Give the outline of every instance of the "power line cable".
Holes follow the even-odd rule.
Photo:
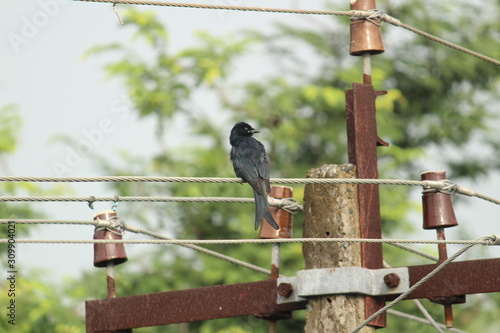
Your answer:
[[[383,21],[395,26],[401,27],[414,33],[456,50],[478,58],[498,66],[500,66],[500,61],[437,37],[403,23],[399,20],[376,9],[364,11],[355,10],[345,11],[319,10],[290,9],[286,8],[277,8],[255,7],[241,6],[219,5],[215,5],[188,3],[165,2],[159,1],[137,0],[76,0],[78,1],[104,3],[109,3],[113,4],[113,9],[116,14],[116,4],[122,4],[145,5],[174,7],[204,9],[231,10],[241,11],[262,12],[279,13],[298,14],[321,15],[327,15],[346,16],[358,19],[365,19],[370,21],[377,20]]]
[[[93,204],[96,202],[104,202],[108,201],[117,203],[120,202],[160,202],[183,203],[193,202],[198,203],[254,203],[255,199],[251,198],[225,197],[158,197],[136,196],[124,196],[102,197],[90,196],[86,197],[70,196],[0,196],[0,202],[87,202],[89,207],[93,209]],[[303,206],[296,200],[292,198],[285,198],[281,199],[268,197],[269,205],[274,207],[278,207],[292,214],[298,213],[298,212],[303,210]]]
[[[165,2],[163,1],[137,0],[76,0],[78,1],[89,2],[106,3],[119,4],[142,5],[160,6],[171,7],[201,9],[229,10],[253,12],[283,13],[290,14],[302,14],[325,15],[351,16],[353,11],[343,11],[321,10],[307,10],[301,9],[279,8],[257,7],[245,6],[223,5],[192,3]]]
[[[418,299],[414,299],[413,301],[421,312],[427,319],[429,324],[435,328],[439,333],[443,333],[440,326],[439,325],[432,317]],[[393,266],[389,265],[385,260],[383,261],[384,267],[385,268],[390,268]]]
[[[500,205],[500,200],[477,192],[459,185],[448,180],[436,181],[422,181],[408,180],[386,179],[361,179],[313,178],[271,178],[270,183],[287,184],[355,184],[390,185],[415,186],[420,186],[426,189],[435,189],[441,192],[449,194],[461,194],[466,196],[475,197]],[[102,182],[155,182],[190,183],[241,183],[244,181],[239,178],[197,177],[165,177],[143,176],[111,176],[89,177],[37,177],[15,176],[1,176],[0,182]],[[106,201],[113,201],[114,197],[106,197]],[[80,201],[89,201],[83,199]]]
[[[189,248],[194,250],[214,257],[239,266],[261,273],[271,276],[271,270],[260,267],[246,262],[218,252],[211,250],[192,244],[183,244],[182,246]],[[167,237],[160,234],[125,224],[124,229],[135,233],[148,235],[155,238],[165,240],[172,240],[172,238]]]
[[[387,312],[390,314],[398,316],[415,321],[426,324],[430,324],[428,320],[427,319],[416,316],[399,311],[391,309],[390,308]],[[438,323],[439,327],[445,329],[450,332],[463,333],[467,333],[469,332],[465,331],[455,328],[446,328],[445,324]]]
[[[226,245],[249,244],[295,243],[326,243],[330,242],[347,243],[385,243],[389,244],[394,243],[431,244],[447,244],[470,245],[483,245],[487,246],[496,245],[500,245],[500,235],[489,235],[476,240],[422,240],[400,239],[377,239],[355,238],[299,238],[259,239],[216,239],[204,240],[182,239],[135,240],[65,240],[29,239],[16,239],[15,242],[20,243],[59,244],[139,244],[168,244],[183,245],[187,244],[210,245]],[[7,243],[9,239],[0,239],[0,243]]]
[[[336,242],[343,243],[375,243],[390,244],[422,256],[434,261],[438,261],[438,258],[432,256],[422,251],[408,247],[402,244],[443,244],[466,245],[483,245],[487,246],[500,245],[500,235],[490,235],[481,237],[475,240],[432,240],[392,239],[346,238],[291,238],[269,239],[209,239],[202,240],[174,239],[146,230],[124,224],[125,228],[130,228],[129,232],[142,233],[148,235],[157,235],[153,237],[160,239],[158,241],[152,240],[52,240],[32,240],[30,241],[41,243],[48,243],[52,242],[59,243],[76,243],[80,242],[85,243],[107,243],[140,244],[176,244],[180,245],[191,244],[229,245],[232,244],[264,244],[277,242],[282,243]],[[0,225],[12,223],[21,224],[59,224],[92,225],[102,227],[109,227],[112,223],[105,221],[70,220],[58,219],[0,219]],[[29,239],[15,241],[19,242],[30,243]],[[0,239],[0,243],[5,242],[5,239]]]
[[[470,244],[458,251],[440,264],[433,270],[428,274],[399,296],[394,300],[383,307],[371,315],[362,323],[355,328],[351,333],[355,333],[361,330],[365,326],[370,323],[373,319],[377,317],[403,300],[414,291],[438,273],[452,262],[462,254],[474,246],[476,244]],[[483,237],[481,237],[476,240],[480,241],[487,240]]]
[[[14,222],[17,224],[60,224],[83,225],[92,225],[96,227],[109,227],[113,224],[111,222],[100,220],[96,221],[78,220],[65,220],[43,219],[18,219],[14,220],[10,219],[0,219],[0,224],[7,224],[10,222]],[[227,255],[192,244],[178,244],[184,247],[215,257],[236,265],[247,268],[254,271],[268,275],[271,275],[271,270],[260,267],[232,257]],[[143,234],[162,240],[173,240],[175,239],[161,235],[161,234],[130,225],[122,222],[121,226],[124,230],[139,234]],[[14,242],[20,243],[23,241],[17,240]]]
[[[419,300],[415,299],[414,302],[422,313],[426,318],[431,326],[433,326],[439,333],[443,333],[443,331],[439,325],[432,317]]]
[[[413,248],[402,244],[393,243],[389,245],[391,245],[400,248],[404,250],[415,254],[428,259],[436,262],[440,259],[427,253],[418,249]]]
[[[258,272],[270,275],[271,271],[213,251],[192,244],[193,240],[189,243],[179,242],[181,240],[176,240],[139,228],[127,225],[122,222],[123,229],[136,233],[142,233],[156,238],[164,242],[144,241],[138,241],[142,244],[156,244],[160,243],[167,244],[178,244],[213,256],[227,261],[234,264],[251,269]],[[473,246],[478,244],[489,245],[500,245],[500,236],[491,235],[482,237],[474,241],[460,241],[460,244],[470,244],[444,262],[406,292],[404,297],[402,295],[382,309],[388,309],[393,306],[416,289],[467,250]],[[111,224],[107,221],[83,221],[77,220],[73,221],[42,219],[22,219],[18,220],[0,219],[0,224],[5,224],[13,222],[23,224],[47,223],[64,224],[79,224],[94,225],[100,227],[105,227]],[[17,243],[139,243],[135,241],[99,240],[86,241],[49,240],[16,240]],[[299,241],[320,241],[328,240],[332,241],[357,242],[363,241],[372,242],[382,242],[394,244],[393,241],[402,241],[406,242],[409,240],[401,240],[379,239],[375,240],[371,239],[293,239]],[[417,303],[421,311],[429,319],[423,321],[432,325],[441,333],[440,329],[421,304]],[[243,240],[244,242],[251,241],[251,243],[270,243],[283,242],[288,239],[258,239],[253,240]],[[0,243],[8,243],[9,239],[0,239]],[[379,314],[373,314],[371,319],[367,319],[366,324]],[[411,241],[414,242],[437,242],[441,243],[442,241]],[[446,241],[447,243],[452,242],[456,245],[457,241]],[[360,324],[359,329],[365,325]],[[208,241],[213,245],[214,241]],[[355,329],[353,333],[359,331]],[[221,240],[225,242],[228,240]]]

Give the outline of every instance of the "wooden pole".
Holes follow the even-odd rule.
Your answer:
[[[305,188],[304,201],[304,237],[321,238],[360,238],[358,196],[357,187],[353,185],[339,184],[307,184]],[[365,319],[365,300],[363,296],[355,295],[329,295],[310,299],[307,308],[305,333],[330,332],[341,333],[349,332]],[[360,243],[304,243],[303,248],[306,269],[359,266],[362,264],[361,249]],[[356,168],[352,163],[342,165],[328,165],[308,171],[307,178],[356,178]],[[367,326],[360,332],[373,333],[375,328]]]

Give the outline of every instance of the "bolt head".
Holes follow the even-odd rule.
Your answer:
[[[278,286],[278,291],[277,291],[280,296],[287,297],[291,296],[291,295],[293,292],[293,286],[289,283],[280,283]]]
[[[384,276],[384,283],[390,288],[394,288],[398,287],[400,282],[400,278],[397,274],[393,273],[390,273]]]

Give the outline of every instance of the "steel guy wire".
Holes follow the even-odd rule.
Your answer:
[[[272,242],[291,243],[322,242],[383,243],[390,244],[434,261],[438,261],[437,258],[417,249],[411,248],[401,244],[451,244],[460,245],[479,244],[487,246],[494,245],[500,245],[500,235],[488,235],[476,240],[423,240],[401,239],[386,239],[350,238],[300,238],[278,239],[218,239],[204,240],[172,239],[153,232],[127,225],[124,225],[128,228],[134,228],[134,230],[128,230],[137,233],[143,233],[147,235],[158,235],[161,241],[135,240],[110,240],[110,243],[119,242],[119,243],[146,244],[149,242],[152,244],[205,244],[215,245],[220,244],[227,244],[274,243]],[[76,220],[54,219],[13,219],[0,219],[0,225],[14,222],[17,224],[68,224],[79,225],[110,226],[110,223],[103,221]],[[77,243],[77,240],[72,241],[68,240],[69,243]],[[106,240],[101,241],[95,240],[105,244]],[[39,241],[49,243],[51,241]],[[94,242],[92,241],[81,241],[84,242]],[[65,242],[59,241],[55,240],[55,242]]]
[[[92,225],[98,227],[105,227],[109,226],[109,223],[105,221],[73,220],[51,219],[0,219],[0,224],[7,224],[13,221],[17,224],[57,224],[80,225]],[[185,244],[184,246],[195,250],[221,259],[252,270],[265,274],[270,275],[272,271],[242,261],[228,256],[215,251],[209,250],[195,245]],[[158,239],[171,240],[173,238],[169,238],[157,233],[125,224],[124,226],[124,230],[130,231],[135,233],[148,235]],[[438,261],[438,258],[419,250],[397,243],[389,244],[421,256],[434,261]]]
[[[413,301],[417,306],[419,309],[429,322],[431,326],[433,326],[436,330],[437,332],[442,333],[443,333],[443,331],[439,325],[432,317],[422,304],[418,299],[413,300]]]
[[[254,271],[268,275],[271,275],[271,270],[267,269],[257,266],[218,252],[211,250],[192,244],[180,244],[181,246],[192,249],[197,251],[231,263],[240,266],[250,269]],[[125,230],[130,231],[136,233],[148,235],[155,238],[165,240],[172,240],[172,238],[167,237],[160,234],[129,225],[125,225]]]
[[[448,194],[460,194],[468,196],[475,197],[500,205],[500,199],[496,199],[476,192],[470,189],[461,186],[448,180],[436,181],[422,181],[408,180],[386,179],[363,179],[357,178],[353,179],[327,178],[271,178],[270,183],[287,184],[353,184],[357,185],[361,184],[384,185],[420,186],[426,189],[435,189]],[[188,183],[241,183],[244,181],[239,178],[197,177],[167,177],[145,176],[112,176],[90,177],[41,177],[19,176],[1,176],[0,182],[103,182],[165,182]],[[107,201],[116,201],[115,197],[105,197]],[[147,198],[145,197],[130,197],[138,199],[129,201],[142,201],[138,198]],[[26,198],[24,197],[3,197],[6,198]],[[90,200],[80,200],[84,202]],[[24,201],[19,199],[18,201]]]
[[[0,225],[14,222],[17,224],[57,224],[80,225],[92,225],[98,227],[106,227],[110,225],[107,221],[72,220],[60,219],[0,219]],[[394,240],[388,239],[388,243],[393,246],[397,247],[421,256],[430,260],[438,262],[438,258],[422,251],[396,242],[414,243],[418,243],[418,240]],[[164,240],[172,240],[174,239],[160,235],[160,234],[142,229],[125,224],[123,229],[136,233],[140,233]],[[424,240],[426,244],[431,243],[441,243],[443,242],[456,244],[456,241],[450,240],[428,240],[430,241]],[[497,240],[500,236],[490,236],[490,243],[485,245],[498,245]],[[351,240],[346,239],[346,242],[350,242]],[[338,241],[336,238],[334,241]]]
[[[205,203],[213,202],[218,203],[254,203],[254,198],[223,197],[166,197],[126,196],[101,197],[91,196],[85,197],[69,196],[0,196],[0,202],[87,202],[89,207],[93,209],[94,202],[112,201],[116,204],[113,205],[113,210],[116,210],[116,206],[120,201],[125,202],[161,202],[184,203],[190,202]],[[268,201],[270,206],[278,207],[292,214],[296,213],[303,210],[303,206],[296,200],[292,198],[283,198],[283,199],[268,197]]]
[[[80,220],[49,219],[0,219],[0,224],[7,224],[10,222],[14,222],[17,224],[58,224],[81,225],[108,226],[107,222],[98,221]],[[440,259],[436,257],[418,249],[414,248],[398,243],[390,243],[390,245],[397,247],[430,260],[437,262]],[[163,239],[170,239],[163,236],[159,237],[153,236],[153,235],[159,235],[159,234],[142,229],[141,231],[129,230],[137,233],[141,233],[152,236],[156,238]],[[126,225],[126,227],[133,227]]]
[[[417,299],[414,299],[413,301],[421,312],[427,319],[429,324],[435,328],[439,333],[443,333],[439,325],[432,317],[429,313],[421,303],[421,301]],[[391,268],[391,267],[384,259],[383,264],[384,268]]]
[[[105,221],[70,220],[38,219],[0,219],[0,224],[6,224],[13,221],[18,224],[64,224],[83,225],[106,226],[110,224]],[[210,250],[191,244],[181,244],[181,245],[195,250],[221,259],[229,262],[267,275],[271,275],[271,271],[219,253],[215,251]],[[151,236],[158,239],[167,240],[174,240],[162,235],[129,225],[123,224],[124,230]],[[403,317],[409,319],[432,325],[432,318],[425,319],[398,311],[390,309],[387,311],[391,314]],[[392,242],[391,244],[421,255],[422,255],[421,251],[416,252],[412,249]],[[423,253],[425,257],[436,261],[438,259]],[[461,333],[468,333],[458,329],[453,329],[450,331]],[[23,240],[15,240],[19,243],[30,243]],[[6,240],[0,239],[0,243],[5,243]],[[445,325],[438,323],[440,327],[444,328]],[[426,311],[423,311],[424,315]]]
[[[146,5],[175,7],[205,9],[232,10],[240,11],[263,12],[279,13],[298,14],[321,15],[326,15],[347,16],[356,19],[364,19],[378,25],[374,20],[379,20],[404,29],[456,50],[478,58],[498,66],[500,65],[500,61],[437,37],[403,23],[399,20],[384,13],[381,10],[375,9],[364,11],[357,10],[343,11],[321,10],[308,10],[300,9],[278,8],[255,7],[243,6],[217,5],[187,3],[167,2],[159,1],[137,0],[75,0],[86,2],[109,3],[113,4],[113,9],[116,14],[116,4],[125,4]]]
[[[0,224],[7,224],[13,221],[17,224],[60,224],[83,225],[92,225],[98,228],[112,227],[113,223],[103,220],[94,221],[80,220],[64,220],[42,219],[0,219]],[[233,264],[250,269],[254,271],[268,275],[271,275],[271,271],[267,269],[245,262],[227,255],[192,244],[178,244],[184,247],[215,257]],[[122,222],[121,226],[124,230],[139,234],[143,234],[162,240],[175,240],[160,234],[137,227]],[[20,240],[16,239],[16,243],[21,243]],[[2,243],[1,239],[0,243]]]
[[[350,332],[355,333],[362,329],[365,326],[370,323],[373,319],[377,317],[403,300],[414,291],[438,273],[456,259],[462,254],[471,248],[476,245],[471,243],[458,251],[440,264],[433,270],[407,290],[400,295],[394,300],[383,307],[371,315],[363,322]],[[476,240],[481,241],[487,240],[483,237],[481,237]]]
[[[35,202],[103,202],[107,201],[116,202],[170,202],[178,203],[193,202],[203,203],[204,202],[216,202],[239,203],[253,203],[255,199],[249,198],[227,197],[167,197],[145,196],[107,196],[103,197],[91,196],[0,196],[0,202],[14,202],[18,201]],[[281,202],[281,199],[270,198],[270,204],[274,206],[279,206]]]
[[[325,243],[329,242],[348,243],[385,243],[389,244],[394,243],[429,244],[447,244],[470,245],[483,245],[487,246],[496,245],[500,245],[500,235],[488,235],[476,240],[422,240],[400,239],[378,239],[356,238],[293,238],[287,239],[283,238],[277,239],[211,239],[207,240],[179,239],[138,240],[66,240],[62,239],[58,240],[34,239],[16,239],[16,243],[63,244],[155,244],[170,244],[183,245],[187,244],[210,245],[224,245],[247,244],[261,244],[284,243]],[[7,243],[9,239],[0,239],[0,243]]]
[[[390,314],[411,320],[426,324],[430,324],[428,320],[423,318],[392,309],[389,309],[387,312]],[[445,329],[450,332],[463,333],[467,333],[469,332],[465,331],[455,328],[446,328],[445,324],[438,323],[438,327]]]
[[[402,244],[393,243],[389,245],[391,245],[400,248],[404,250],[420,256],[436,262],[440,259],[427,253],[418,249],[413,248]]]

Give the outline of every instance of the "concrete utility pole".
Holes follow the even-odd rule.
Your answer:
[[[305,188],[304,203],[304,237],[313,238],[360,238],[358,196],[357,185],[340,184],[307,184]],[[307,306],[305,333],[330,332],[342,333],[351,331],[361,322],[365,320],[365,297],[358,295],[330,295],[321,297],[311,298]],[[360,243],[304,243],[303,248],[306,269],[362,266],[361,247]],[[328,165],[315,169],[309,170],[307,176],[311,178],[356,178],[356,168],[352,163],[342,165]],[[365,327],[361,332],[372,333],[376,330],[372,327]]]

